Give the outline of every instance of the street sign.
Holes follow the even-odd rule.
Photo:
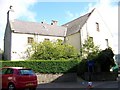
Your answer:
[[[87,62],[88,66],[88,70],[89,72],[93,72],[94,65],[94,61],[92,60],[90,60]]]
[[[89,67],[94,66],[94,61],[92,60],[90,60],[87,62]]]

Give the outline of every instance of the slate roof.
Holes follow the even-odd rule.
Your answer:
[[[65,37],[65,36],[73,34],[79,32],[80,30],[86,22],[91,14],[95,9],[92,10],[92,11],[80,17],[65,24],[61,26],[46,24],[48,23],[44,23],[30,22],[18,20],[15,19],[14,22],[10,22],[12,27],[12,31],[18,33],[33,34],[38,34],[48,36],[52,36]]]
[[[61,25],[67,27],[67,31],[66,35],[69,35],[79,32],[80,30],[86,22],[87,21],[89,17],[92,13],[94,10],[94,8],[92,11],[78,18],[67,23],[63,25]]]
[[[14,20],[14,22],[11,22],[12,31],[18,33],[33,34],[37,34],[51,36],[55,36],[62,37],[66,36],[66,34],[67,28],[62,26],[52,25],[45,23],[30,22],[23,21],[19,20]]]

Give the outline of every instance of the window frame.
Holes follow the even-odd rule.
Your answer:
[[[109,47],[109,40],[107,39],[105,39],[106,46]]]
[[[44,41],[50,41],[50,39],[49,38],[45,38]]]
[[[96,31],[100,32],[99,24],[100,23],[96,22]]]
[[[34,38],[32,37],[28,37],[27,40],[28,40],[28,44],[30,44],[34,42]]]

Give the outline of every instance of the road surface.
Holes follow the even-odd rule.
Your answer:
[[[120,90],[120,74],[118,80],[119,81],[106,81],[96,82],[92,82],[92,88],[88,88],[88,82],[87,81],[83,82],[84,81],[80,82],[68,82],[54,83],[42,84],[38,85],[37,90],[90,90],[88,89],[97,90]]]

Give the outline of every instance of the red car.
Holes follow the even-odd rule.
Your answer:
[[[37,77],[33,71],[34,70],[26,68],[20,67],[2,67],[4,68],[0,69],[0,78],[2,78],[2,89],[13,90],[23,89],[36,90],[37,84]]]

